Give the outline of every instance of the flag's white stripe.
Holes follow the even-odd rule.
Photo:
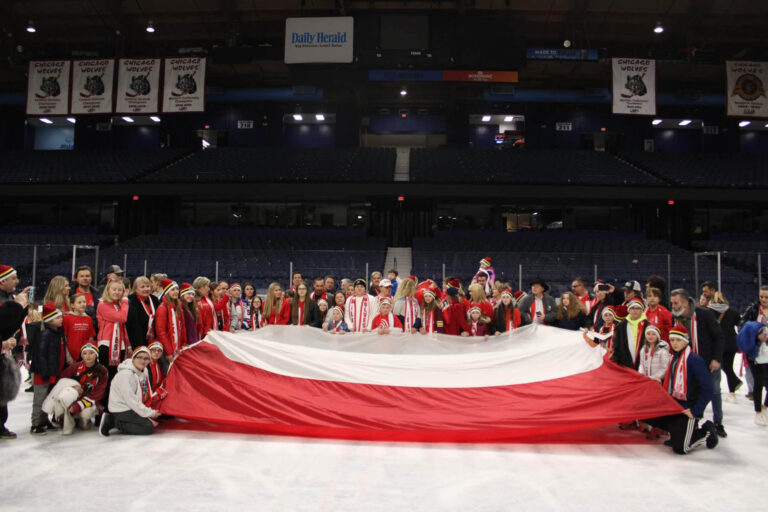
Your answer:
[[[521,331],[513,336],[505,336],[488,340],[445,337],[435,338],[419,335],[380,335],[376,334],[331,335],[310,327],[279,326],[262,329],[254,333],[210,332],[205,341],[215,344],[228,359],[281,375],[299,378],[366,384],[415,387],[464,388],[513,385],[561,378],[596,369],[602,364],[602,351],[587,346],[580,333],[548,327],[538,327]]]

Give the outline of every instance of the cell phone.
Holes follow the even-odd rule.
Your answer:
[[[30,286],[29,288],[28,299],[29,302],[34,302],[35,291],[35,287],[34,286]]]
[[[610,289],[610,285],[606,284],[599,284],[597,288],[600,291],[609,291]]]

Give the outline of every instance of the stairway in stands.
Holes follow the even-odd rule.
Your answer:
[[[394,177],[394,181],[404,181],[406,182],[410,181],[410,147],[396,147],[396,163]]]
[[[412,247],[388,247],[385,261],[385,265],[382,270],[385,277],[390,269],[394,269],[398,271],[401,278],[411,274],[412,266]]]

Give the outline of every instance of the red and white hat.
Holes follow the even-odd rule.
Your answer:
[[[480,261],[480,265],[485,265],[489,267],[491,266],[491,257],[486,257],[481,260]]]
[[[613,308],[616,319],[621,320],[625,319],[626,318],[628,314],[628,310],[626,306],[619,304],[621,305],[614,306]]]
[[[514,294],[511,289],[507,289],[509,288],[502,290],[500,295],[502,297],[506,295],[511,296],[509,297],[514,298]]]
[[[659,339],[661,339],[661,332],[657,325],[652,324],[648,324],[650,325],[646,326],[645,330],[646,334],[649,331],[654,331],[656,332]]]
[[[238,283],[236,282],[232,284],[229,289],[232,290],[237,289],[242,290],[241,285]]]
[[[461,282],[459,278],[455,278],[448,281],[447,286],[448,287],[459,289],[461,286]]]
[[[193,288],[192,284],[183,281],[180,287],[180,296],[182,296],[189,293],[194,294],[195,292],[194,288]]]
[[[477,306],[473,306],[468,312],[469,316],[470,315],[475,311],[476,311],[482,314],[482,310]]]
[[[44,322],[48,322],[54,319],[62,316],[62,313],[58,310],[53,302],[48,302],[43,305],[42,315],[42,319]]]
[[[154,348],[159,348],[162,350],[164,350],[164,348],[163,344],[159,341],[156,340],[151,343],[148,348],[151,350]]]
[[[418,278],[416,276],[412,275],[411,275],[406,278],[407,279],[413,280],[413,281],[418,283]]]
[[[344,308],[341,306],[337,306],[339,305],[335,306],[331,309],[332,313],[334,311],[338,311],[342,317],[343,319],[344,313]]]
[[[392,306],[392,302],[391,298],[387,297],[385,297],[380,299],[379,304],[381,306],[386,304],[390,306]]]
[[[145,353],[149,356],[151,356],[149,349],[145,346],[141,346],[134,349],[132,356],[132,359],[137,357],[137,355],[141,353]]]
[[[430,295],[434,298],[438,298],[437,297],[436,291],[430,288],[428,288],[423,290],[423,296]]]
[[[527,295],[525,291],[521,290],[517,290],[519,291],[515,291],[513,295],[514,295],[515,300],[518,301],[526,295]]]
[[[642,300],[638,299],[634,299],[630,300],[626,307],[627,307],[627,310],[637,307],[641,308],[643,310],[645,309],[645,305]]]
[[[12,267],[5,265],[0,265],[0,282],[1,282],[17,273],[16,271],[17,270]]]
[[[677,324],[669,330],[669,335],[670,341],[675,338],[683,340],[687,342],[689,341],[689,335],[688,330],[685,326],[681,324]]]
[[[162,296],[163,296],[170,290],[175,287],[179,288],[178,287],[178,283],[170,279],[164,279],[161,281],[162,291]]]
[[[80,354],[83,354],[84,352],[89,350],[92,351],[98,356],[99,352],[98,347],[94,344],[89,342],[82,345],[82,346],[80,350]]]

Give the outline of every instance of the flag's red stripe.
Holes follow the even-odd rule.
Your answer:
[[[531,436],[576,430],[632,420],[679,413],[682,409],[657,383],[634,372],[607,362],[598,369],[560,379],[508,386],[476,388],[423,388],[332,382],[282,376],[227,359],[214,345],[202,343],[192,349],[184,351],[174,364],[166,382],[168,396],[161,404],[162,412],[173,416],[251,428],[255,432],[313,437],[401,441],[457,442],[503,441]]]

